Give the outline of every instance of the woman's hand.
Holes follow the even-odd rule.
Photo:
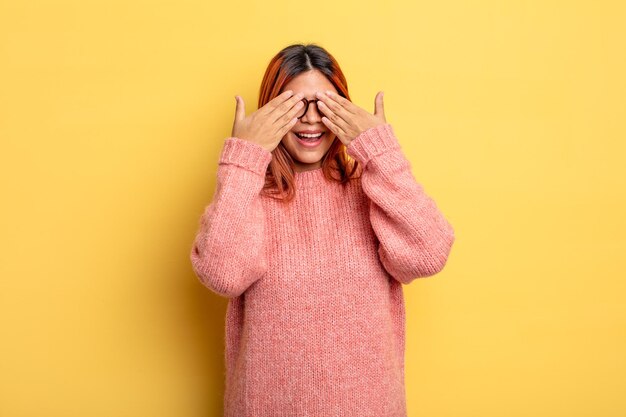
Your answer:
[[[301,93],[294,95],[291,90],[287,90],[274,98],[250,115],[246,117],[244,100],[239,96],[235,96],[236,102],[236,113],[231,136],[251,141],[258,144],[267,150],[271,151],[276,148],[282,139],[298,120],[296,115],[303,105]]]
[[[375,109],[374,114],[372,114],[343,97],[331,91],[317,92],[316,97],[321,100],[317,102],[319,110],[326,116],[322,118],[323,123],[347,146],[354,138],[367,129],[387,123],[384,113],[383,96],[383,92],[379,91],[375,98]]]

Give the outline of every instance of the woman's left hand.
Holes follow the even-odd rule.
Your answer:
[[[387,123],[384,113],[383,96],[383,92],[379,91],[375,98],[375,109],[374,114],[372,114],[336,93],[327,90],[326,92],[316,92],[318,108],[323,114],[322,121],[346,146],[361,133],[370,128]]]

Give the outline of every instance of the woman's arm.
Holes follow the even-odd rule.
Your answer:
[[[266,171],[273,154],[256,143],[236,137],[229,137],[224,142],[218,165],[216,189],[212,201],[205,209],[199,221],[199,228],[192,246],[190,257],[193,269],[203,285],[219,295],[231,298],[240,295],[267,271],[267,262],[263,250],[264,240],[265,216],[260,199],[260,193],[264,184]]]
[[[438,209],[435,202],[424,191],[422,185],[416,182],[411,171],[410,163],[405,157],[390,124],[386,123],[366,130],[354,138],[347,146],[347,152],[363,165],[361,184],[364,192],[370,199],[369,211],[370,219],[374,231],[379,241],[378,254],[383,266],[395,279],[404,284],[408,284],[416,278],[434,275],[444,267],[455,238],[453,228]]]

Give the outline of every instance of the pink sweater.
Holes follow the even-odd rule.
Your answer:
[[[438,273],[445,265],[455,238],[453,229],[432,200],[415,180],[390,123],[365,130],[348,145],[348,154],[363,164],[362,179],[351,181],[344,189],[340,184],[326,180],[321,169],[296,173],[296,198],[288,204],[260,195],[266,170],[273,154],[256,144],[236,137],[226,138],[219,160],[215,195],[203,213],[191,252],[192,267],[203,285],[217,294],[229,298],[226,314],[224,416],[232,417],[407,417],[404,379],[405,309],[402,284]]]

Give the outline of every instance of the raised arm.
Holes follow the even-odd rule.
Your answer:
[[[199,221],[199,228],[192,246],[190,257],[193,269],[202,284],[219,295],[230,298],[238,296],[263,275],[267,269],[267,261],[263,252],[265,227],[265,217],[260,198],[260,193],[264,184],[266,170],[272,157],[272,153],[254,142],[235,137],[228,137],[224,142],[218,165],[216,189],[212,201],[205,209]]]
[[[435,201],[425,193],[421,184],[417,183],[411,171],[410,163],[403,154],[398,141],[390,124],[386,123],[368,129],[357,136],[348,144],[347,153],[364,165],[361,180],[363,192],[369,197],[370,203],[369,211],[371,224],[379,242],[378,254],[381,262],[390,275],[403,284],[408,284],[416,278],[431,276],[443,269],[455,239],[453,228],[436,206]]]

